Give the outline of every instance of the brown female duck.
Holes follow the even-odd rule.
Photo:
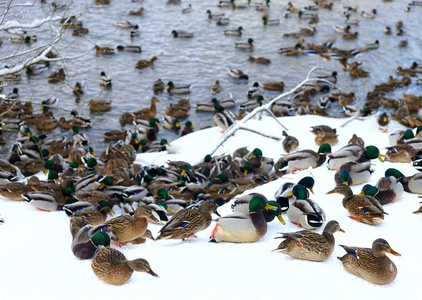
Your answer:
[[[355,275],[373,283],[382,285],[383,284],[387,284],[393,281],[397,274],[397,266],[384,254],[389,253],[398,256],[402,256],[392,249],[386,240],[379,238],[373,242],[372,249],[368,248],[351,247],[342,245],[340,245],[347,253],[342,257],[338,257],[347,271]]]
[[[156,104],[157,102],[161,102],[155,97],[152,97],[151,100],[150,107],[141,109],[133,113],[134,117],[137,119],[149,120],[151,118],[155,118],[157,113],[157,109]]]
[[[112,248],[107,248],[101,245],[91,263],[91,266],[94,273],[98,278],[108,283],[118,285],[125,283],[131,278],[133,271],[141,272],[145,272],[155,277],[159,276],[153,272],[148,262],[144,259],[127,260],[124,254],[117,250]]]

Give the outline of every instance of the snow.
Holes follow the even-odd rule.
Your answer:
[[[320,167],[286,175],[277,180],[253,189],[271,199],[280,185],[287,181],[296,182],[308,174],[313,175],[316,181],[312,198],[325,210],[327,221],[335,219],[347,233],[335,233],[336,245],[333,255],[324,262],[301,261],[273,251],[283,239],[274,239],[279,233],[301,230],[285,217],[287,224],[283,225],[276,220],[269,224],[267,233],[259,242],[245,244],[209,243],[209,235],[216,224],[197,234],[198,238],[183,242],[179,240],[149,241],[141,245],[129,245],[119,249],[128,259],[143,258],[148,260],[152,268],[161,278],[156,278],[144,273],[134,273],[128,282],[120,286],[110,285],[98,279],[91,269],[90,260],[79,260],[70,252],[71,239],[68,217],[61,211],[47,213],[39,211],[27,203],[0,199],[0,213],[5,222],[0,228],[2,240],[0,263],[1,294],[3,299],[43,298],[48,299],[110,299],[114,298],[193,299],[273,299],[277,298],[316,299],[340,297],[344,299],[371,298],[397,299],[404,296],[409,299],[417,297],[419,281],[418,273],[421,268],[420,251],[422,241],[420,233],[421,216],[411,213],[419,208],[419,198],[414,194],[405,193],[398,201],[383,207],[388,214],[380,225],[374,226],[363,224],[350,219],[342,204],[342,196],[337,194],[327,195],[328,191],[334,188],[334,171],[327,170],[326,163]],[[387,133],[379,131],[374,116],[358,119],[341,128],[345,120],[315,116],[279,117],[280,122],[289,129],[288,133],[299,138],[299,149],[317,149],[310,127],[314,125],[327,125],[337,129],[339,143],[333,147],[333,152],[345,145],[354,133],[363,138],[366,145],[375,145],[385,154],[389,133],[405,128],[392,120]],[[401,257],[389,256],[398,268],[398,275],[392,283],[382,286],[370,283],[347,272],[336,257],[346,254],[340,245],[371,247],[373,240],[384,237]],[[195,132],[171,142],[170,152],[138,155],[137,162],[146,163],[164,164],[169,160],[184,160],[191,163],[197,163],[213,148],[222,135],[218,127]],[[248,131],[240,130],[223,145],[215,154],[230,153],[239,147],[261,148],[264,155],[277,159],[283,154],[282,139],[278,141],[266,138]],[[374,172],[368,183],[375,184],[387,168],[395,167],[407,176],[418,172],[409,164],[397,164],[372,160]],[[265,117],[260,121],[254,119],[247,122],[245,126],[282,138],[282,128],[271,118]],[[224,216],[231,213],[230,203],[219,208],[219,213]],[[150,224],[148,228],[156,235],[161,225]],[[351,187],[356,194],[363,185]]]

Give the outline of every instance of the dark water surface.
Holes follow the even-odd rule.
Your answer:
[[[70,110],[75,109],[91,118],[92,124],[86,131],[96,152],[101,152],[107,145],[103,140],[102,133],[114,129],[131,129],[133,125],[121,126],[118,119],[122,113],[148,107],[153,94],[152,83],[160,78],[166,83],[171,80],[176,84],[193,84],[189,95],[172,95],[165,91],[156,95],[158,99],[158,117],[160,121],[167,106],[181,98],[189,97],[191,101],[190,119],[197,129],[214,125],[211,113],[196,113],[194,103],[209,101],[214,97],[225,98],[231,93],[238,101],[233,110],[236,114],[241,103],[247,100],[247,89],[255,82],[285,81],[287,91],[305,79],[308,70],[319,63],[324,69],[318,75],[338,72],[338,86],[345,92],[355,92],[360,100],[377,84],[386,81],[389,75],[398,76],[394,74],[398,66],[409,67],[413,61],[422,62],[421,54],[422,44],[420,36],[422,7],[412,6],[410,12],[405,12],[406,1],[334,1],[333,10],[320,9],[314,12],[320,16],[316,34],[312,37],[304,37],[306,43],[322,44],[332,35],[338,36],[334,46],[343,49],[354,49],[379,39],[380,45],[379,49],[360,54],[356,60],[363,63],[362,67],[372,73],[368,79],[352,79],[347,71],[342,71],[337,61],[326,62],[318,55],[304,55],[297,57],[288,57],[278,53],[279,47],[294,46],[296,38],[283,37],[283,33],[294,32],[307,25],[308,21],[293,14],[286,18],[282,18],[288,1],[271,0],[269,12],[270,18],[280,18],[281,24],[276,26],[263,26],[260,12],[253,7],[238,10],[217,7],[218,1],[185,0],[179,5],[170,5],[165,1],[146,0],[134,3],[129,0],[112,0],[110,5],[96,5],[94,0],[74,2],[69,11],[57,10],[54,14],[60,16],[68,16],[87,9],[80,19],[89,31],[86,35],[72,36],[72,30],[66,30],[62,41],[55,47],[64,58],[86,54],[78,59],[52,63],[46,72],[28,79],[24,72],[20,81],[8,82],[4,89],[6,95],[15,87],[19,88],[21,99],[32,101],[36,113],[40,110],[40,102],[48,98],[55,97],[59,99],[58,108],[51,109],[56,117],[68,116]],[[27,50],[31,47],[41,45],[53,37],[48,23],[29,31],[37,33],[38,40],[29,46],[10,43],[11,34],[0,32],[3,44],[0,48],[0,57]],[[25,24],[44,18],[52,11],[50,5],[37,2],[34,7],[12,9],[5,20],[16,19]],[[358,12],[350,15],[360,20],[359,26],[352,26],[352,32],[359,31],[359,38],[355,40],[346,40],[333,30],[334,25],[344,25],[343,5],[359,6]],[[126,44],[140,45],[143,53],[118,52],[114,55],[95,55],[94,45],[113,47]],[[112,101],[112,109],[103,113],[90,113],[87,103],[94,98]],[[66,72],[66,81],[58,84],[48,84],[46,77],[63,66]],[[140,35],[130,38],[130,29],[119,28],[114,23],[124,19],[140,26]],[[230,25],[218,26],[215,20],[209,20],[206,14],[208,9],[215,13],[224,13],[230,20]],[[249,81],[236,80],[228,76],[228,68],[239,68],[249,75]],[[401,93],[420,94],[420,87],[414,82],[410,86],[397,90],[389,95],[398,98]],[[136,61],[157,56],[154,66],[140,70],[135,68]],[[235,42],[244,41],[253,37],[255,48],[251,51],[236,49]],[[101,71],[105,71],[112,79],[112,89],[101,87],[98,82]],[[194,32],[194,37],[190,39],[173,38],[170,34],[173,29]],[[246,61],[250,55],[266,57],[272,61],[268,66]],[[244,29],[242,37],[224,36],[224,29],[234,29],[241,25]],[[76,81],[85,84],[83,97],[77,99],[72,91]],[[222,92],[214,96],[208,90],[217,78],[222,84]],[[161,129],[158,138],[166,138],[170,141],[178,137],[177,133]],[[374,20],[360,17],[361,10],[369,11],[374,8],[378,9]],[[394,25],[399,19],[404,22],[404,35],[397,37]],[[297,9],[314,3],[310,1],[292,1]],[[130,10],[136,10],[144,6],[144,14],[140,16],[127,15]],[[263,90],[263,97],[269,100],[279,93]],[[51,133],[66,135],[71,134],[60,126]],[[190,2],[194,10],[188,14],[182,14],[182,8],[186,8]],[[408,40],[409,46],[405,48],[398,48],[399,40]],[[19,56],[19,60],[2,61],[2,67],[25,59]],[[384,26],[392,26],[393,33],[388,35],[383,34]],[[15,139],[17,132],[4,132],[5,138]],[[343,115],[336,103],[332,108],[333,114]],[[2,153],[8,148],[3,146]],[[57,4],[66,4],[64,0]],[[0,8],[4,8],[4,1]]]

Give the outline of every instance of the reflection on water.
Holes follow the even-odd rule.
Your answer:
[[[68,16],[88,6],[86,12],[80,19],[89,31],[86,35],[72,36],[72,31],[68,29],[57,48],[63,56],[70,57],[85,53],[80,59],[52,63],[47,71],[29,79],[24,73],[20,81],[8,83],[4,90],[6,94],[18,86],[22,99],[39,103],[48,98],[55,97],[59,98],[59,109],[52,109],[56,117],[64,116],[68,118],[69,111],[75,109],[91,118],[93,126],[86,131],[96,151],[101,152],[105,147],[102,134],[109,130],[122,128],[117,118],[125,111],[134,111],[149,106],[153,94],[152,85],[159,77],[166,83],[171,80],[176,84],[193,84],[189,95],[191,106],[189,119],[198,128],[213,126],[212,113],[195,113],[195,103],[209,101],[214,97],[208,89],[218,78],[223,90],[216,98],[224,98],[232,94],[238,101],[233,111],[237,113],[241,103],[247,100],[247,89],[255,82],[284,81],[288,91],[304,79],[310,68],[318,64],[325,68],[319,74],[329,74],[334,70],[338,72],[338,86],[345,92],[355,92],[360,100],[378,83],[385,82],[389,75],[394,75],[398,66],[409,67],[412,61],[421,59],[420,18],[422,7],[412,7],[409,13],[404,11],[405,1],[382,2],[354,1],[334,1],[333,10],[321,9],[315,12],[319,17],[315,36],[304,38],[306,43],[320,44],[336,34],[335,47],[343,49],[354,49],[379,39],[379,49],[360,54],[356,60],[363,63],[362,67],[371,73],[370,78],[353,80],[347,71],[343,71],[337,61],[325,61],[318,55],[304,55],[297,57],[288,57],[278,53],[279,47],[294,46],[296,38],[283,37],[283,33],[294,32],[307,25],[308,21],[293,14],[287,18],[283,18],[288,1],[271,0],[268,12],[271,19],[280,19],[280,25],[264,26],[261,19],[262,13],[251,7],[244,9],[221,8],[217,6],[220,1],[184,1],[179,5],[169,5],[164,1],[147,0],[138,2],[112,0],[110,5],[96,5],[94,0],[77,2],[69,12],[58,10],[55,14]],[[344,26],[343,5],[359,6],[358,12],[350,14],[361,21],[358,26],[352,26],[352,32],[359,31],[359,37],[353,41],[344,39],[332,29],[335,24]],[[12,15],[24,23],[43,18],[50,13],[51,6],[37,2],[36,7],[15,9]],[[115,55],[95,55],[94,45],[114,47],[128,44],[142,46],[142,53],[116,51]],[[161,119],[167,106],[186,96],[169,94],[165,91],[155,95],[159,99],[157,116]],[[112,107],[108,112],[90,113],[87,104],[92,97],[112,101]],[[9,35],[3,32],[0,37],[3,42],[0,51],[2,57],[17,51],[23,51],[29,46],[10,44]],[[66,81],[58,84],[47,84],[46,76],[60,68],[65,67]],[[38,34],[38,40],[32,44],[37,47],[53,37],[47,26],[30,30]],[[139,25],[139,35],[131,38],[130,29],[117,27],[114,23],[121,20],[126,20]],[[213,20],[208,19],[207,9],[214,13],[222,13],[231,20],[228,25],[220,26]],[[228,68],[237,68],[249,75],[249,81],[233,79],[227,73]],[[135,69],[135,63],[141,59],[149,59],[153,56],[159,57],[151,68]],[[390,96],[399,97],[401,93],[418,93],[419,87],[413,83],[407,87],[398,89]],[[183,30],[195,33],[193,38],[186,39],[170,37],[171,30]],[[102,70],[112,78],[112,88],[103,88],[98,82]],[[246,42],[251,37],[254,41],[253,50],[235,49],[235,42]],[[267,57],[272,62],[267,65],[254,63],[247,60],[250,55]],[[82,82],[85,92],[81,98],[76,98],[72,91],[76,82]],[[223,31],[240,27],[244,29],[242,36],[226,36]],[[171,141],[177,137],[177,133],[161,129],[158,135]],[[378,11],[373,20],[360,17],[361,10],[369,11],[374,8]],[[404,35],[396,36],[394,25],[399,19],[404,22]],[[268,100],[278,95],[278,92],[263,90],[262,96]],[[293,1],[296,8],[312,5],[311,1]],[[144,15],[128,15],[128,11],[140,9],[141,5],[144,9]],[[399,40],[408,40],[409,46],[405,48],[398,48]],[[183,14],[181,10],[191,3],[193,12]],[[335,115],[342,115],[336,103],[331,109]],[[390,36],[383,33],[386,25],[394,29]],[[69,134],[66,129],[56,128],[55,133]],[[14,138],[17,134],[5,132],[4,136]],[[33,104],[37,113],[40,105]],[[3,67],[13,62],[3,62]],[[126,130],[134,126],[126,125]],[[236,1],[239,5],[245,1]]]

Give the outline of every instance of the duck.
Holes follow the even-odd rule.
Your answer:
[[[281,82],[269,82],[261,84],[261,87],[268,90],[278,91],[283,92],[285,87],[285,86],[284,82],[280,81]]]
[[[325,162],[327,154],[331,152],[331,146],[328,144],[323,144],[318,148],[318,152],[308,149],[295,152],[284,155],[279,159],[275,165],[275,172],[290,172],[292,171],[306,169],[310,167],[315,168],[321,166]]]
[[[334,31],[340,33],[349,33],[351,29],[351,27],[352,26],[348,25],[344,27],[341,25],[335,25],[334,27]]]
[[[358,185],[368,181],[370,177],[373,172],[371,169],[371,161],[363,162],[358,162],[352,161],[343,164],[335,173],[334,178],[337,185],[342,183],[350,186],[353,185]]]
[[[263,25],[266,26],[271,26],[278,25],[280,24],[280,20],[278,19],[268,19],[267,15],[262,17]]]
[[[351,17],[349,14],[346,14],[345,16],[346,18],[345,23],[351,25],[357,25],[359,24],[359,20],[356,19]]]
[[[132,22],[125,20],[121,20],[123,21],[116,21],[115,25],[122,28],[131,28],[135,26],[135,24],[131,23]]]
[[[194,33],[189,32],[181,30],[174,30],[171,32],[171,36],[172,34],[174,38],[193,38],[194,34]]]
[[[293,47],[284,47],[279,49],[279,53],[280,53],[287,56],[298,56],[303,54],[306,53],[302,51],[303,47],[300,43],[298,43]]]
[[[215,80],[217,81],[211,86],[209,90],[210,90],[210,91],[213,95],[221,92],[221,86],[219,80]]]
[[[22,201],[26,199],[22,196],[22,195],[33,190],[30,185],[20,182],[8,182],[1,185],[0,186],[0,195],[10,200],[15,201]],[[2,172],[6,172],[3,169]],[[8,174],[12,174],[10,173],[8,172]]]
[[[256,99],[247,100],[240,105],[240,109],[242,109],[249,112],[250,111],[254,110],[254,109],[263,105],[263,103],[265,100],[262,95],[258,95]],[[257,84],[256,82],[255,84]],[[249,94],[249,91],[248,92]]]
[[[349,186],[342,184],[335,187],[336,188],[326,193],[329,194],[338,193],[344,195],[343,202],[343,207],[347,209],[350,215],[351,219],[367,224],[374,225],[380,224],[384,219],[384,215],[385,213],[380,203],[374,197],[366,195],[362,196],[354,195],[353,192]]]
[[[226,35],[233,36],[241,36],[242,34],[243,28],[244,27],[240,26],[236,29],[228,29],[224,31],[225,36]]]
[[[251,38],[249,38],[247,42],[235,42],[235,48],[244,49],[251,49],[253,48],[253,44],[254,40]]]
[[[180,128],[180,122],[178,118],[176,117],[171,116],[167,115],[164,115],[163,118],[163,126],[165,129],[172,130],[179,130]]]
[[[283,141],[283,148],[285,152],[289,153],[293,151],[299,146],[299,142],[297,138],[293,136],[288,135],[283,129],[282,134],[285,137]]]
[[[26,193],[22,195],[23,199],[39,210],[44,211],[54,211],[58,210],[59,207],[57,202],[56,197],[53,193],[47,192],[36,191],[32,191]]]
[[[140,69],[145,68],[149,66],[153,66],[154,62],[155,61],[159,58],[155,57],[157,56],[153,56],[150,60],[140,60],[136,63],[135,67],[138,69]]]
[[[111,55],[115,54],[115,50],[113,48],[107,47],[100,47],[97,45],[95,45],[93,49],[96,50],[96,54],[100,54]]]
[[[112,102],[110,101],[103,100],[99,100],[91,99],[88,103],[88,104],[90,111],[96,111],[100,112],[109,110],[111,106]]]
[[[133,260],[128,260],[123,253],[116,249],[112,248],[108,248],[101,245],[92,260],[91,267],[95,275],[100,279],[110,284],[119,285],[123,284],[130,279],[134,271],[141,272],[145,272],[155,277],[159,277],[151,268],[147,260],[141,258]]]
[[[388,204],[396,201],[400,198],[403,193],[404,189],[402,184],[393,176],[389,176],[387,177],[381,177],[377,182],[375,186],[368,184],[364,185],[359,195],[367,195],[372,196],[377,199],[380,203],[382,205]]]
[[[189,13],[193,11],[192,5],[190,4],[189,3],[188,7],[182,9],[182,13],[187,14],[185,13]]]
[[[230,19],[226,17],[220,17],[219,19],[218,17],[216,24],[221,26],[224,25],[228,25],[230,23]]]
[[[111,78],[108,76],[106,74],[103,70],[100,74],[99,84],[102,86],[111,86],[112,84]]]
[[[207,9],[206,14],[208,14],[208,19],[215,20],[219,19],[220,18],[225,16],[225,14],[223,13],[216,13],[212,14],[212,13],[209,9],[208,11]],[[231,3],[230,4],[231,6]]]
[[[164,90],[165,86],[164,82],[160,79],[159,79],[155,81],[154,81],[153,85],[153,89],[154,93],[160,92]]]
[[[271,60],[268,59],[264,57],[258,57],[248,56],[250,57],[246,60],[253,62],[261,64],[267,64],[271,63]]]
[[[204,230],[210,226],[212,220],[211,213],[215,213],[216,215],[220,216],[217,210],[217,203],[210,201],[204,201],[197,207],[188,207],[180,210],[175,214],[171,218],[160,230],[156,240],[169,239],[180,239],[185,240],[190,237],[195,235],[198,232]]]
[[[284,238],[285,240],[279,244],[279,246],[274,251],[278,251],[298,259],[321,262],[329,258],[333,253],[335,245],[335,240],[333,234],[338,231],[345,232],[340,226],[338,222],[333,220],[327,223],[321,235],[309,230],[305,230],[288,233],[280,233],[283,235],[275,238]]]
[[[313,193],[313,187],[315,183],[315,180],[310,176],[305,176],[300,180],[296,183],[290,182],[286,182],[281,185],[277,190],[274,195],[274,197],[280,206],[283,213],[287,212],[291,204],[295,199],[296,201],[296,197],[293,193],[293,189],[295,185],[301,185],[308,189]],[[306,197],[307,198],[309,193],[308,192]]]
[[[228,70],[229,77],[230,76],[234,78],[243,79],[249,80],[248,79],[248,75],[243,73],[244,72],[239,69],[234,69],[232,68]]]
[[[362,162],[368,161],[377,158],[382,161],[381,157],[385,155],[379,154],[379,149],[375,146],[368,146],[363,149],[360,145],[352,144],[348,144],[335,152],[329,155],[329,168],[332,170],[337,170],[342,165],[347,162],[351,161]]]
[[[173,94],[183,94],[190,93],[190,90],[191,84],[181,85],[176,85],[171,81],[170,81],[164,86],[168,88],[167,89],[168,93]]]
[[[236,213],[225,216],[218,219],[210,237],[210,242],[218,242],[247,243],[258,241],[260,239],[267,233],[267,224],[262,210],[266,209],[270,212],[274,211],[275,207],[267,203],[265,199],[258,194],[249,201],[249,214],[241,213]]]
[[[157,113],[157,109],[156,104],[160,102],[156,97],[152,97],[150,101],[150,107],[141,109],[133,113],[134,117],[137,119],[148,120],[151,118],[155,118]]]
[[[131,38],[141,35],[140,34],[139,26],[137,24],[131,29],[130,34]]]
[[[109,234],[103,231],[103,229],[107,230],[105,224],[101,224],[96,226],[90,225],[88,224],[79,229],[75,237],[72,242],[71,247],[73,253],[77,258],[82,260],[87,259],[91,259],[94,255],[100,245],[106,247],[110,247],[110,238]]]
[[[144,9],[145,8],[141,7],[137,10],[132,10],[128,12],[128,15],[143,15],[144,11]]]
[[[93,192],[97,192],[103,194],[104,197],[108,197],[104,199],[109,199],[109,197],[104,193],[97,191],[87,191],[85,192],[79,192],[74,195],[74,198],[80,201],[84,202],[88,202],[87,199],[91,203],[95,201],[97,203],[93,204],[97,207],[90,207],[83,209],[74,211],[71,213],[71,217],[77,217],[86,219],[87,224],[96,225],[104,223],[109,215],[113,214],[112,205],[109,201],[101,200],[97,202],[97,197],[90,197]]]
[[[126,130],[110,130],[112,131],[105,132],[103,135],[105,141],[112,141],[123,140],[126,138],[128,131]]]
[[[195,128],[191,121],[187,120],[189,121],[186,121],[180,133],[180,136],[183,136],[193,132],[194,128]]]
[[[296,199],[291,204],[287,211],[287,215],[290,221],[294,224],[309,230],[318,228],[322,226],[325,220],[325,213],[316,202],[308,198],[308,193],[306,187],[300,184],[298,184],[293,187],[292,192]]]
[[[51,83],[56,83],[64,81],[65,77],[65,73],[63,68],[60,68],[58,71],[54,72],[48,76],[48,82]]]
[[[109,229],[116,237],[119,245],[124,245],[129,242],[133,240],[138,238],[144,234],[146,230],[148,225],[148,221],[155,223],[159,222],[158,221],[157,217],[154,216],[152,211],[150,207],[145,205],[140,205],[136,210],[133,216],[131,215],[122,215],[111,219],[105,222],[106,225],[109,225]]]
[[[418,155],[419,149],[415,149],[411,144],[405,143],[389,147],[385,147],[387,148],[387,152],[385,156],[385,161],[396,162],[409,163]]]
[[[394,177],[402,184],[404,191],[411,193],[418,194],[422,194],[422,173],[420,172],[414,174],[410,176],[406,176],[398,170],[394,168],[388,168],[385,172],[384,176],[387,177],[392,176]]]
[[[248,88],[247,94],[248,98],[254,98],[261,94],[261,90],[258,82],[254,82],[254,84]],[[263,98],[261,95],[262,99],[260,100],[263,100]],[[260,104],[259,106],[261,106]],[[245,108],[244,106],[243,108]]]
[[[201,102],[196,104],[196,109],[197,111],[206,112],[212,112],[216,110],[214,105],[219,104],[221,107],[226,108],[230,108],[235,106],[236,104],[236,99],[231,96],[229,98],[223,99],[212,98],[210,102]]]
[[[390,283],[394,280],[397,274],[397,266],[384,254],[389,253],[396,256],[401,256],[398,252],[394,251],[386,240],[379,238],[372,243],[372,248],[364,248],[339,245],[348,253],[343,256],[338,258],[342,263],[345,269],[352,274],[362,278],[370,282],[381,285]]]
[[[124,45],[119,45],[115,48],[119,51],[129,52],[140,53],[142,52],[141,46],[133,45],[128,45],[122,46]]]
[[[332,129],[331,127],[324,125],[320,125],[316,126],[311,126],[312,130],[310,131],[316,135],[315,139],[315,143],[319,146],[320,146],[325,143],[327,143],[331,145],[332,146],[336,145],[338,142],[337,136],[338,137],[336,129]]]
[[[189,114],[189,108],[186,108],[182,106],[177,105],[173,105],[171,102],[167,107],[165,113],[166,116],[169,116],[177,118],[182,118],[180,119],[186,118]]]
[[[361,14],[362,17],[365,18],[372,18],[370,19],[374,18],[377,13],[377,10],[376,9],[372,9],[370,12],[366,11],[362,11]]]

